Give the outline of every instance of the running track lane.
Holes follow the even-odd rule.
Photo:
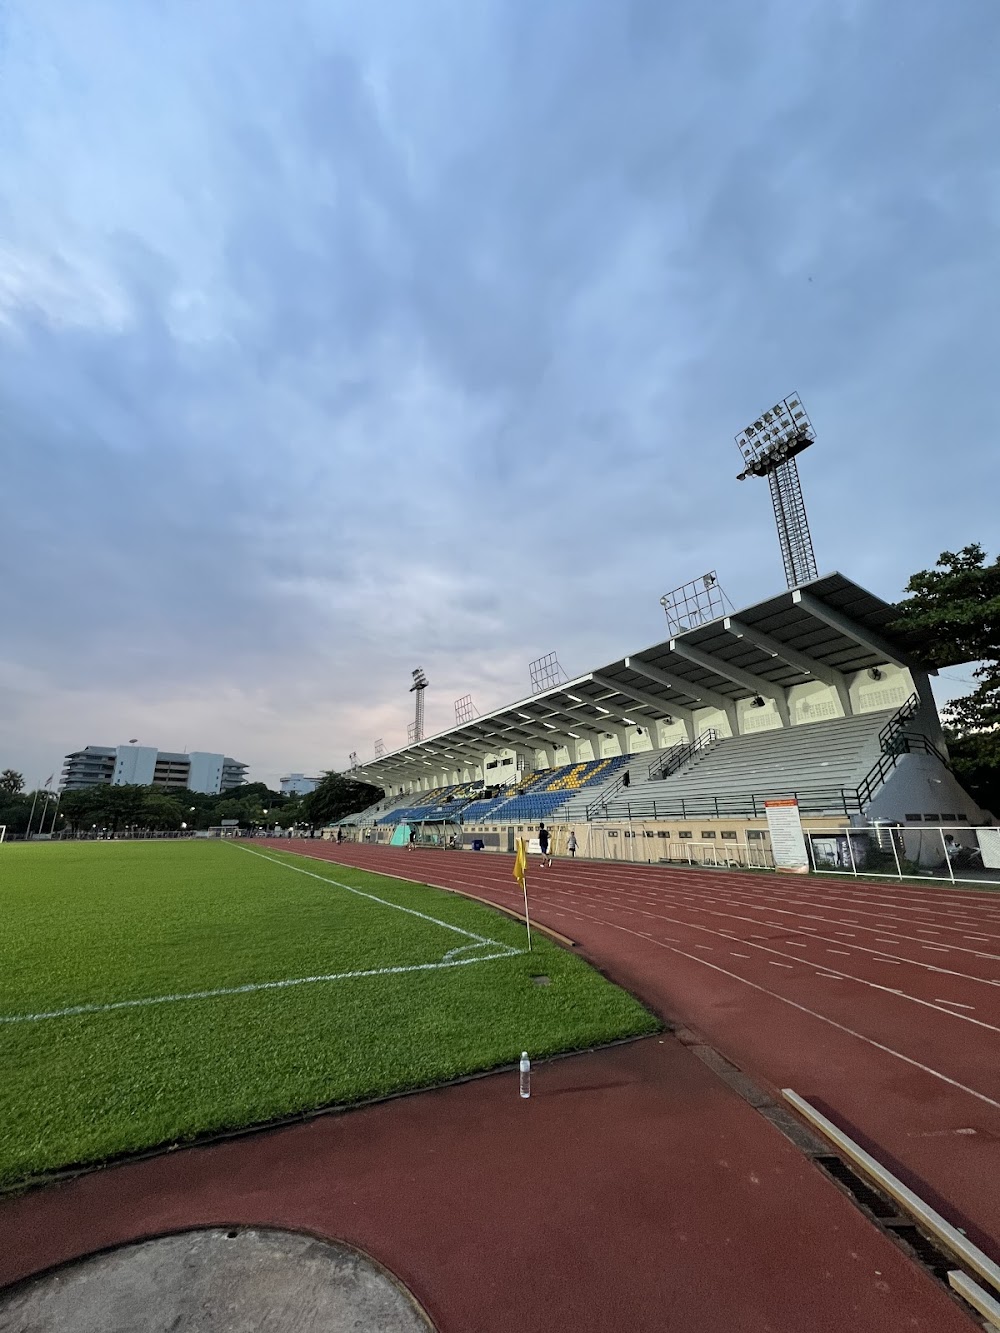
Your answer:
[[[1000,896],[935,888],[595,862],[560,860],[544,871],[532,857],[528,889],[534,917],[578,942],[586,956],[665,1016],[690,1026],[741,1068],[775,1089],[791,1085],[860,1142],[994,1258],[1000,1262],[1000,990]],[[482,854],[281,841],[274,845],[479,895],[509,908],[524,910],[519,889],[511,877],[512,857]]]

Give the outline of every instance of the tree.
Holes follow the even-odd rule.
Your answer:
[[[302,801],[302,817],[305,822],[315,825],[327,824],[363,810],[381,799],[384,794],[382,789],[331,771],[325,773],[313,792],[306,795]]]
[[[906,590],[909,595],[898,607],[900,618],[891,627],[895,632],[919,636],[922,655],[938,667],[975,662],[979,664],[972,673],[979,683],[970,694],[950,701],[941,712],[954,770],[980,803],[993,811],[1000,810],[1000,558],[988,565],[983,547],[974,543],[957,552],[942,552],[934,569],[921,571],[910,578]]]
[[[13,795],[0,793],[0,825],[6,826],[6,834],[8,838],[21,837],[26,833],[32,804],[30,796],[25,793]]]
[[[22,774],[11,768],[7,768],[0,773],[0,794],[8,796],[16,796],[24,790],[25,782]]]
[[[178,830],[184,818],[185,809],[180,801],[170,796],[158,793],[147,795],[142,803],[138,819],[139,825],[156,830]]]

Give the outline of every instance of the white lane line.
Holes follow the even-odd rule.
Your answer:
[[[899,960],[886,957],[877,957],[873,960],[876,962],[887,963],[893,965],[900,965]]]
[[[768,960],[770,965],[787,968],[787,969],[792,970],[792,965],[774,960]]]
[[[765,987],[708,960],[701,959],[697,955],[664,945],[668,950],[729,977],[735,981],[812,1017],[945,1083],[1000,1111],[1000,1102],[893,1048],[787,997],[770,991]],[[584,919],[634,935],[638,933],[628,928],[601,918],[579,913]]]
[[[850,956],[849,951],[847,951],[836,949],[829,948],[825,951],[832,954],[837,954],[843,956]]]
[[[731,956],[740,958],[744,959],[748,959],[752,956],[732,951],[730,951]]]
[[[443,927],[484,944],[492,944],[499,948],[510,947],[424,913],[401,905],[345,884],[330,877],[306,869],[246,847],[241,846],[236,849],[284,868],[341,888],[348,892]]]
[[[701,944],[695,944],[694,947],[700,949],[707,951],[712,951],[712,946]]]
[[[988,937],[978,936],[966,935],[962,937],[969,941],[978,942],[989,942]]]
[[[510,951],[501,953],[429,963],[352,971],[295,978],[201,991],[140,998],[108,1003],[78,1005],[56,1010],[14,1015],[0,1015],[0,1023],[15,1023],[32,1022],[89,1013],[101,1013],[124,1009],[250,993],[313,984],[452,968],[513,956]],[[521,954],[522,950],[514,950],[513,954]]]
[[[949,948],[928,944],[921,944],[923,948],[931,951],[950,952]]]
[[[900,944],[901,940],[897,938],[881,937],[875,937],[875,942],[880,943],[886,943],[896,945]]]
[[[790,947],[803,948],[807,948],[808,944],[804,942],[787,940],[783,943]]]
[[[935,999],[935,1003],[945,1004],[964,1009],[974,1011],[975,1007],[967,1004],[945,999]]]

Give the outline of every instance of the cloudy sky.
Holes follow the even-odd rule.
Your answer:
[[[469,692],[482,712],[528,693],[528,660],[554,649],[571,675],[665,637],[659,594],[712,567],[737,606],[784,586],[765,483],[736,483],[735,431],[781,395],[801,392],[820,439],[801,466],[821,571],[838,568],[888,598],[941,551],[977,540],[997,551],[1000,249],[1000,11],[993,0],[715,0],[284,0],[4,0],[0,21],[0,760],[43,780],[70,747],[127,742],[230,752],[270,783],[288,769],[315,771],[405,740],[410,669],[425,666],[429,730],[451,723],[454,699]]]

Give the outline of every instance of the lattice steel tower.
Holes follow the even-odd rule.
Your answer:
[[[773,507],[788,588],[795,588],[816,579],[818,573],[813,545],[800,484],[796,456],[816,441],[811,423],[798,395],[793,395],[775,405],[737,435],[736,440],[746,467],[737,480],[752,476],[768,476]]]
[[[413,682],[409,692],[415,692],[416,696],[415,705],[415,717],[414,722],[408,729],[408,739],[412,742],[422,741],[424,737],[424,692],[429,683],[422,668],[417,668],[412,673]]]

